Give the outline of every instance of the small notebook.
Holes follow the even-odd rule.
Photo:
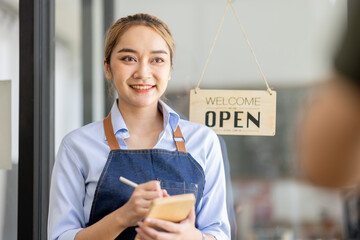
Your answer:
[[[165,220],[175,222],[179,222],[185,219],[188,215],[190,211],[196,200],[194,194],[188,194],[175,195],[167,197],[154,199],[151,204],[150,209],[146,217],[147,218],[153,218]]]
[[[190,211],[196,200],[194,194],[185,194],[175,195],[167,197],[154,199],[151,204],[149,211],[145,218],[154,218],[169,221],[175,222],[179,222],[185,219],[189,215]],[[135,240],[139,240],[136,237]],[[157,229],[160,230],[162,229]]]

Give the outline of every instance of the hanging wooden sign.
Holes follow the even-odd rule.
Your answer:
[[[240,20],[232,4],[232,0],[228,0],[227,4],[211,47],[196,88],[190,92],[190,121],[203,124],[213,129],[217,134],[228,135],[254,135],[275,136],[276,112],[276,92],[271,90],[266,79],[245,32],[240,22]],[[267,87],[267,91],[233,90],[200,90],[200,84],[202,80],[221,28],[226,14],[230,6],[239,24],[241,30],[258,67],[261,75]]]
[[[190,121],[196,122],[207,126],[213,129],[217,134],[224,135],[252,135],[273,136],[275,135],[276,113],[276,91],[271,91],[271,95],[268,91],[238,90],[199,90],[191,90],[190,95]]]

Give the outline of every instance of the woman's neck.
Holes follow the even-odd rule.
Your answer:
[[[157,106],[153,106],[141,107],[128,107],[120,106],[119,109],[125,122],[130,134],[130,138],[125,140],[129,149],[148,148],[152,148],[156,143],[159,135],[163,129],[163,117]]]

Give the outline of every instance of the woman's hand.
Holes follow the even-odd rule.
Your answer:
[[[165,190],[161,190],[159,181],[150,181],[143,184],[138,185],[135,189],[130,198],[128,202],[118,209],[116,214],[121,224],[126,227],[138,225],[136,224],[143,219],[147,213],[149,209],[152,199],[159,198],[168,196]]]
[[[144,218],[149,209],[150,203],[154,198],[165,197],[169,196],[165,190],[161,190],[160,185],[158,181],[151,181],[146,183],[138,185],[135,189],[128,202],[121,207],[106,216],[99,221],[92,225],[79,231],[75,238],[79,240],[84,239],[88,240],[91,239],[114,239],[123,231],[128,227],[135,226],[138,222]]]
[[[194,207],[193,207],[186,219],[185,219],[179,223],[175,223],[167,221],[156,219],[146,219],[144,223],[140,222],[138,223],[139,227],[136,229],[137,233],[137,239],[144,240],[201,240],[202,236],[201,232],[195,228],[195,211]],[[165,231],[161,231],[155,229],[162,229]],[[152,225],[150,227],[146,225]]]

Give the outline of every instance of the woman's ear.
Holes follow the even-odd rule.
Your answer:
[[[105,75],[106,79],[112,79],[112,75],[110,67],[110,64],[107,63],[106,59],[104,59],[104,67]]]

